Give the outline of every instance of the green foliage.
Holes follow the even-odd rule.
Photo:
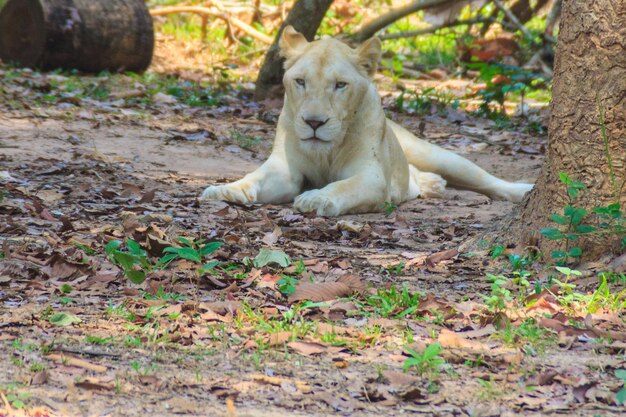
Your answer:
[[[176,259],[183,259],[191,261],[198,264],[202,264],[204,258],[212,254],[222,246],[224,242],[211,242],[205,243],[205,239],[200,239],[193,241],[183,237],[178,237],[176,240],[183,245],[180,247],[169,246],[163,250],[164,255],[155,265],[156,268],[164,268]],[[202,275],[214,269],[221,262],[213,261],[202,265],[198,269],[198,273]]]
[[[382,209],[386,216],[388,217],[392,215],[398,208],[398,205],[394,203],[391,201],[385,201],[382,205]]]
[[[426,347],[421,354],[408,346],[404,348],[412,356],[404,361],[403,368],[404,371],[414,368],[420,375],[428,373],[437,373],[442,365],[445,364],[445,360],[440,355],[443,350],[439,342],[435,342]]]
[[[400,291],[394,286],[387,289],[378,289],[376,294],[366,297],[365,304],[374,309],[374,313],[382,317],[388,317],[392,316],[399,319],[413,315],[419,306],[422,295],[418,293],[411,294],[405,286]]]
[[[487,295],[481,294],[488,308],[492,311],[496,313],[500,312],[506,309],[507,304],[512,300],[511,292],[505,287],[508,283],[509,279],[502,275],[497,275],[487,274],[487,281],[491,283],[491,294]]]
[[[258,255],[254,258],[253,263],[254,267],[259,268],[272,264],[285,268],[290,265],[291,261],[289,257],[285,252],[278,250],[273,250],[266,248],[261,248]]]
[[[106,254],[113,263],[121,268],[127,278],[132,282],[136,284],[140,284],[145,280],[146,272],[152,270],[153,266],[147,253],[138,243],[130,239],[127,239],[125,245],[119,240],[113,240],[108,243],[105,248]]]
[[[73,324],[77,324],[83,322],[80,318],[73,314],[65,312],[61,312],[59,313],[55,313],[50,316],[48,320],[52,324],[58,326],[68,326]]]
[[[486,86],[475,94],[482,99],[481,112],[486,115],[491,117],[494,113],[490,106],[494,102],[499,105],[499,114],[504,116],[504,103],[507,95],[514,93],[520,94],[523,105],[525,95],[529,92],[540,88],[546,81],[542,75],[533,73],[519,67],[495,63],[476,62],[467,64],[468,68],[479,71],[479,79],[485,82]]]
[[[626,248],[626,217],[622,210],[619,202],[614,202],[602,207],[593,208],[590,213],[586,208],[575,206],[575,201],[586,187],[583,183],[573,180],[568,174],[561,172],[559,176],[561,183],[566,187],[568,199],[562,214],[551,214],[550,219],[558,226],[541,229],[540,233],[550,240],[560,240],[565,241],[565,250],[554,250],[550,256],[560,264],[565,264],[572,260],[579,259],[583,252],[581,248],[572,244],[582,236],[617,235],[621,242],[622,248]]]
[[[284,294],[288,295],[294,293],[296,289],[295,286],[299,283],[299,279],[286,275],[281,275],[281,279],[277,281],[279,291]]]
[[[434,113],[445,114],[445,110],[449,107],[455,108],[459,108],[459,101],[444,93],[433,88],[425,88],[425,89],[409,91],[403,89],[395,101],[396,109],[401,112],[412,113],[420,115],[429,115]]]

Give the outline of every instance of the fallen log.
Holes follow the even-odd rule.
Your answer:
[[[154,33],[152,19],[143,0],[9,0],[0,12],[0,59],[5,62],[30,67],[45,69],[76,69],[88,72],[99,72],[105,70],[142,72],[150,65],[154,46]]]

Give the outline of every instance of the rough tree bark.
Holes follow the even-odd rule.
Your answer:
[[[564,0],[563,4],[556,58],[547,155],[534,190],[528,195],[521,208],[521,219],[508,231],[513,241],[521,238],[521,245],[537,244],[545,255],[556,249],[562,249],[562,243],[548,240],[537,233],[541,228],[555,226],[548,220],[551,213],[561,214],[568,198],[564,187],[559,180],[559,172],[565,172],[588,187],[576,200],[577,205],[588,209],[609,204],[614,200],[614,190],[611,180],[600,123],[598,103],[603,107],[608,146],[612,161],[616,184],[621,185],[626,176],[626,8],[623,0]],[[576,246],[582,246],[584,259],[596,259],[611,250],[606,244],[608,238],[609,246],[617,244],[617,239],[604,236],[601,245],[598,240],[590,239],[576,242]],[[623,208],[626,204],[626,198],[623,192],[618,198]]]
[[[267,53],[257,79],[255,91],[255,99],[261,100],[267,97],[273,86],[281,85],[284,72],[283,67],[283,60],[279,55],[278,41],[283,30],[286,26],[291,25],[299,32],[303,34],[309,41],[312,41],[325,15],[333,0],[298,0],[294,5],[281,27],[273,43]]]

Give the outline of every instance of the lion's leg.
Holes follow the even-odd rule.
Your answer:
[[[288,163],[273,153],[268,160],[259,168],[238,181],[228,184],[216,186],[209,186],[202,194],[201,199],[222,200],[244,204],[259,203],[279,204],[293,201],[294,197],[301,191],[302,177],[300,173],[290,171]]]
[[[373,168],[359,173],[346,179],[330,183],[323,188],[307,191],[296,197],[294,204],[295,209],[302,212],[316,211],[319,216],[336,216],[341,214],[380,211],[386,196],[385,192],[386,188],[384,176],[382,171]]]
[[[493,199],[506,200],[517,202],[521,201],[525,194],[533,188],[533,184],[521,183],[513,183],[498,178],[490,174],[472,162],[456,154],[418,138],[398,125],[393,124],[393,129],[409,163],[415,166],[421,171],[431,172],[442,176],[451,187],[470,190],[489,196]]]

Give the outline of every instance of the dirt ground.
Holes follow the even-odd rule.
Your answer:
[[[0,115],[0,171],[4,193],[0,208],[0,247],[5,256],[0,262],[0,415],[56,416],[335,416],[425,415],[432,416],[619,416],[625,412],[614,398],[621,385],[612,372],[624,367],[625,334],[619,313],[602,311],[590,315],[564,308],[546,294],[535,306],[508,312],[505,322],[515,327],[531,316],[544,325],[538,338],[503,337],[502,318],[487,312],[483,296],[491,292],[485,274],[502,272],[504,265],[488,257],[488,246],[464,250],[463,243],[490,230],[515,207],[473,193],[448,190],[444,199],[412,201],[388,216],[383,213],[325,218],[294,213],[289,205],[247,207],[196,200],[205,185],[237,178],[259,165],[269,152],[279,103],[254,104],[244,96],[212,109],[168,105],[145,107],[91,103],[17,106],[4,103]],[[532,181],[539,173],[545,137],[495,129],[488,121],[467,117],[398,115],[390,109],[390,116],[434,142],[459,152],[505,179]],[[106,242],[132,238],[156,257],[181,236],[226,242],[211,258],[232,266],[198,277],[191,261],[178,260],[165,269],[149,271],[143,285],[131,284],[105,254]],[[281,295],[275,285],[281,273],[294,274],[293,267],[248,267],[245,258],[253,259],[262,247],[282,250],[306,266],[305,277],[326,284],[351,274],[366,290],[359,295],[305,308]],[[367,295],[395,287],[422,296],[419,306],[408,315],[382,315],[365,302]],[[430,372],[402,371],[410,345],[419,352],[437,339],[446,363]],[[577,282],[594,290],[597,279],[588,273]],[[59,312],[71,322],[58,323]],[[162,294],[179,294],[185,298],[168,298]]]

